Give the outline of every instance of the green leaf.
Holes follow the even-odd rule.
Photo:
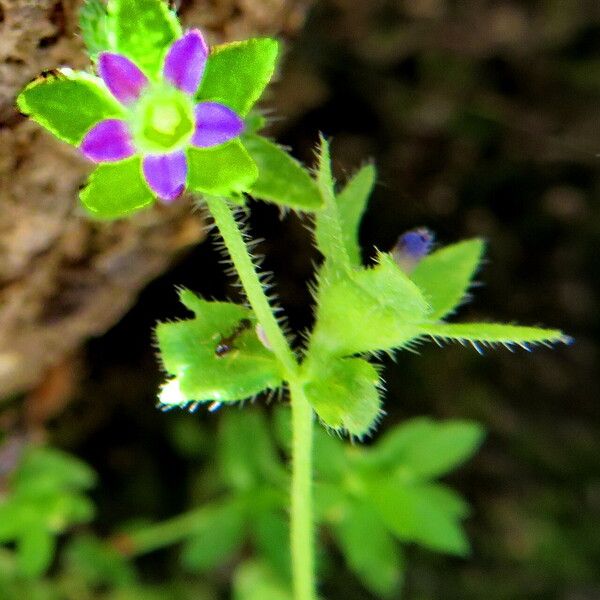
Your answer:
[[[404,346],[418,334],[417,324],[426,318],[428,306],[419,289],[397,266],[388,254],[379,254],[379,265],[373,268],[361,269],[330,280],[321,281],[318,297],[317,322],[311,343],[317,348],[334,355],[346,355],[362,352],[371,352]]]
[[[258,166],[258,178],[247,192],[258,198],[271,201],[277,204],[299,210],[307,211],[319,209],[323,203],[323,199],[315,182],[302,165],[276,144],[258,135],[244,136],[244,145]]]
[[[411,541],[440,552],[462,556],[469,553],[469,545],[459,521],[464,517],[464,502],[458,502],[455,495],[450,496],[447,489],[436,484],[405,484],[394,477],[384,476],[377,481],[370,484],[367,494],[369,499],[383,521],[394,535],[403,541]]]
[[[464,299],[476,271],[481,261],[484,249],[484,242],[479,239],[473,239],[460,242],[443,248],[422,259],[411,274],[411,279],[420,289],[432,308],[432,312],[428,316],[429,320],[436,321],[453,312]]]
[[[210,302],[197,298],[189,291],[182,290],[180,297],[187,306],[192,306],[196,315],[195,319],[157,325],[156,333],[164,369],[175,378],[164,388],[159,400],[165,405],[184,405],[189,402],[202,401],[230,402],[242,400],[257,394],[266,389],[274,389],[280,386],[282,380],[278,364],[273,355],[259,340],[255,331],[256,320],[251,310],[241,305],[223,302]],[[217,349],[221,346],[225,347],[222,352]]]
[[[259,487],[267,482],[273,485],[286,485],[287,477],[285,471],[278,458],[265,417],[262,412],[245,410],[244,412],[229,412],[223,415],[219,436],[219,464],[222,481],[228,486],[236,490],[248,490]]]
[[[279,580],[269,566],[260,562],[246,562],[239,567],[235,574],[233,600],[292,600],[293,597],[291,592],[284,583]]]
[[[319,369],[313,371],[312,378],[304,387],[306,396],[322,421],[331,428],[348,431],[349,434],[359,437],[366,435],[374,426],[381,412],[381,401],[378,390],[379,376],[376,369],[368,361],[358,358],[330,360]]]
[[[211,195],[231,197],[250,190],[252,185],[258,177],[258,168],[253,160],[239,140],[233,140],[228,143],[211,148],[200,148],[189,147],[186,152],[188,161],[188,179],[187,183],[190,190]]]
[[[345,447],[343,443],[340,439],[321,428],[314,430],[313,453],[313,458],[315,470],[318,477],[326,480],[340,482],[347,473],[349,468],[348,461],[345,452]],[[367,395],[373,391],[367,385]],[[378,416],[380,413],[380,403],[378,400]],[[364,397],[359,403],[365,403]]]
[[[412,420],[388,432],[362,459],[365,463],[383,472],[402,471],[407,478],[428,479],[446,474],[467,460],[476,452],[484,438],[484,432],[481,426],[474,422],[453,420],[448,422],[438,423],[426,418]]]
[[[436,324],[432,323],[420,325],[420,334],[429,336],[437,340],[450,341],[469,342],[481,353],[479,344],[490,346],[500,344],[510,347],[516,345],[530,351],[530,346],[541,344],[570,343],[571,339],[558,330],[546,329],[532,327],[490,323],[442,323]]]
[[[89,54],[93,61],[100,52],[110,50],[111,46],[109,40],[108,30],[109,22],[106,7],[102,0],[85,0],[79,12],[79,23],[82,37]]]
[[[214,569],[231,557],[242,544],[244,536],[245,515],[239,502],[229,502],[222,505],[204,509],[209,513],[209,518],[203,520],[200,528],[194,529],[184,547],[182,553],[182,562],[187,569],[194,571],[208,571]]]
[[[325,138],[321,136],[318,152],[318,168],[316,182],[324,202],[324,208],[315,216],[314,237],[317,248],[324,258],[325,262],[321,269],[321,278],[325,272],[328,276],[344,274],[350,268],[350,260],[345,247],[338,209],[335,197],[335,186],[331,168],[330,148],[329,143]]]
[[[83,72],[76,72],[63,67],[46,75],[42,75],[27,85],[17,98],[17,104],[20,111],[34,120],[48,130],[59,139],[73,145],[79,145],[86,133],[100,121],[109,118],[123,118],[124,114],[123,108],[110,94],[100,79]]]
[[[49,566],[53,559],[55,550],[55,543],[54,536],[42,526],[33,526],[22,532],[17,544],[17,562],[19,570],[24,576],[32,578],[41,576]]]
[[[132,157],[132,158],[114,163],[108,163],[98,166],[89,178],[86,186],[80,193],[81,202],[94,216],[100,219],[111,219],[122,218],[150,205],[154,202],[154,196],[141,174],[141,157]]]
[[[229,107],[242,116],[246,116],[262,94],[273,75],[279,50],[277,41],[269,38],[260,38],[226,44],[213,47],[209,56],[201,84],[196,99],[200,101],[213,101],[221,103]]]
[[[338,195],[336,200],[342,231],[343,241],[352,265],[357,266],[362,265],[361,251],[358,237],[360,224],[367,205],[368,200],[376,180],[377,173],[374,165],[366,165],[357,172]]]
[[[256,545],[258,555],[267,561],[269,565],[282,581],[287,581],[291,580],[291,569],[289,548],[290,544],[289,528],[287,519],[282,512],[276,512],[272,510],[263,510],[252,517],[252,522],[254,541]]]
[[[400,587],[403,579],[404,561],[397,544],[382,522],[376,512],[368,505],[355,503],[346,513],[344,518],[333,530],[337,542],[350,568],[354,571],[369,590],[380,596],[387,597],[398,597]]]
[[[113,21],[113,29],[115,44],[115,51],[128,57],[134,62],[150,77],[156,79],[162,69],[163,59],[171,43],[182,35],[181,27],[175,14],[170,11],[163,0],[109,0],[108,11]]]

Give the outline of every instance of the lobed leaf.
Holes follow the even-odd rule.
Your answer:
[[[361,503],[353,503],[346,512],[343,519],[333,528],[335,538],[350,568],[354,571],[369,590],[382,597],[391,597],[399,592],[403,578],[404,562],[398,545],[372,507]]]
[[[361,251],[359,240],[359,227],[367,205],[368,200],[376,180],[377,173],[374,165],[366,165],[355,174],[337,196],[336,200],[344,244],[352,265],[357,266],[362,265]]]
[[[427,318],[432,321],[437,321],[455,310],[464,298],[471,284],[472,279],[480,263],[484,249],[484,242],[479,239],[472,239],[453,244],[436,251],[422,259],[415,268],[411,275],[412,281],[418,286],[429,303],[432,310]]]
[[[134,62],[152,79],[157,79],[161,71],[164,57],[171,43],[182,35],[181,27],[175,14],[170,11],[166,3],[162,0],[109,0],[108,11],[112,24],[112,31],[115,51],[128,57]]]
[[[283,513],[272,510],[261,510],[252,518],[253,539],[258,553],[269,565],[277,576],[284,581],[291,581],[290,546],[290,538],[289,525],[286,517]]]
[[[245,116],[259,99],[274,73],[279,48],[277,40],[267,38],[257,38],[213,47],[207,62],[203,78],[196,97],[197,101],[213,101],[226,105],[240,115]]]
[[[348,355],[361,352],[372,352],[400,347],[407,343],[417,335],[419,324],[427,317],[428,305],[419,289],[397,266],[389,255],[381,253],[377,267],[357,270],[322,282],[318,294],[317,322],[311,343],[333,355]]]
[[[173,378],[163,389],[160,400],[163,405],[176,405],[185,406],[188,402],[205,401],[228,402],[243,400],[264,390],[278,388],[282,381],[278,364],[273,355],[259,340],[254,329],[256,321],[252,311],[244,306],[223,302],[209,302],[199,299],[192,302],[197,316],[193,319],[171,323],[161,323],[155,328],[161,359],[165,369]],[[221,354],[216,349],[226,339],[227,351]],[[183,291],[181,295],[187,303],[192,303],[189,291]]]
[[[119,162],[99,165],[89,178],[87,184],[80,193],[80,199],[84,206],[94,216],[100,219],[111,219],[122,218],[150,205],[154,202],[154,196],[143,177],[141,167],[141,158],[136,156]]]
[[[199,148],[189,147],[186,152],[188,163],[188,171],[187,186],[192,191],[211,195],[231,197],[249,190],[258,177],[259,173],[255,162],[240,141],[236,139],[224,144],[211,148]]]
[[[516,345],[530,351],[530,346],[541,344],[570,343],[571,339],[558,330],[505,324],[487,323],[427,323],[420,326],[420,334],[429,336],[435,339],[447,341],[454,340],[462,343],[469,342],[480,352],[479,344],[486,345],[501,344],[508,347]]]
[[[309,211],[318,209],[322,206],[323,202],[320,192],[313,179],[301,164],[276,144],[258,135],[247,135],[243,141],[246,149],[258,166],[258,177],[247,192],[258,198],[270,201],[283,206],[298,210]]]
[[[457,500],[455,494],[446,488],[435,484],[406,484],[394,477],[385,476],[370,484],[367,495],[380,517],[390,530],[402,541],[411,541],[440,552],[462,556],[469,553],[469,544],[459,521],[464,517],[464,502]],[[450,497],[454,498],[452,502],[447,502]]]
[[[66,67],[40,76],[26,86],[17,97],[17,105],[20,111],[41,125],[62,141],[75,145],[79,145],[86,133],[99,122],[108,118],[122,118],[124,114],[122,107],[111,95],[100,79],[83,72],[76,72]]]
[[[357,358],[331,359],[318,370],[314,371],[312,379],[304,387],[307,398],[324,424],[331,428],[348,431],[352,435],[359,437],[366,435],[373,427],[381,411],[381,401],[378,390],[379,376],[375,367],[365,360]]]
[[[370,467],[386,473],[396,470],[402,471],[404,478],[425,480],[444,475],[470,458],[477,450],[483,440],[484,434],[482,427],[474,422],[456,420],[439,423],[427,418],[417,418],[405,423],[385,434],[378,442],[363,458],[362,462]]]

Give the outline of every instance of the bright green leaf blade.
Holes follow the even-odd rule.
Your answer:
[[[350,568],[354,571],[369,590],[382,597],[397,597],[403,577],[404,567],[404,561],[397,543],[386,528],[375,511],[369,506],[365,504],[353,504],[346,513],[344,518],[333,530],[337,542]]]
[[[86,133],[97,123],[108,118],[122,118],[124,114],[123,109],[110,94],[100,79],[86,73],[64,68],[47,75],[39,77],[25,87],[16,100],[20,111],[34,120],[60,139],[73,145],[79,145]]]
[[[258,168],[250,155],[238,139],[225,144],[211,148],[202,149],[191,147],[186,151],[188,162],[188,188],[193,191],[210,195],[224,196],[231,197],[250,190],[258,175]]]
[[[342,274],[350,268],[350,260],[345,247],[338,209],[335,196],[335,188],[331,165],[330,149],[329,142],[321,136],[318,152],[318,166],[316,182],[324,203],[324,208],[315,215],[314,237],[317,248],[324,258],[325,262],[321,270],[321,275],[329,277],[336,273]]]
[[[165,405],[185,405],[190,402],[201,401],[229,402],[242,400],[267,389],[277,388],[282,382],[278,364],[273,355],[259,340],[255,331],[255,318],[250,310],[240,305],[222,302],[209,302],[199,299],[193,303],[197,318],[178,322],[159,324],[156,331],[162,362],[166,370],[174,379],[164,387],[159,400]],[[183,291],[182,296],[189,307],[190,292]],[[224,344],[225,350],[218,350]]]
[[[176,15],[169,10],[166,3],[162,0],[109,0],[108,11],[113,21],[115,50],[131,59],[150,77],[156,79],[161,71],[164,57],[171,43],[182,35],[182,31]]]
[[[111,219],[122,218],[150,205],[154,202],[154,197],[143,177],[141,169],[141,160],[138,156],[118,162],[99,165],[90,176],[86,186],[80,193],[81,202],[94,216],[100,219]]]
[[[374,426],[381,412],[381,401],[378,390],[379,376],[376,369],[368,361],[358,358],[330,360],[319,370],[314,372],[313,379],[305,384],[304,390],[307,398],[324,424],[332,428],[346,431],[353,436],[361,437],[367,434]]]
[[[455,310],[464,299],[471,284],[472,279],[481,261],[484,249],[484,242],[478,238],[459,242],[436,251],[422,259],[411,274],[411,278],[421,290],[431,306],[432,311],[428,317],[430,321],[437,321]]]
[[[312,341],[313,346],[335,355],[344,355],[390,349],[404,346],[418,334],[417,324],[426,318],[428,306],[419,289],[398,267],[389,255],[381,254],[377,267],[353,271],[352,273],[321,282],[318,294],[317,322]]]
[[[245,410],[225,413],[222,419],[219,434],[219,466],[221,478],[225,485],[236,490],[243,491],[264,486],[265,482],[275,485],[281,484],[285,486],[288,476],[279,460],[263,412]]]
[[[361,458],[364,464],[383,472],[401,471],[405,477],[412,479],[430,479],[447,473],[470,458],[477,450],[484,438],[483,427],[473,422],[456,420],[438,423],[426,418],[412,420],[395,428],[383,436],[380,441]]]
[[[202,521],[201,526],[190,532],[190,536],[182,551],[182,563],[188,570],[204,572],[216,568],[234,554],[244,541],[244,528],[245,516],[241,505],[237,502],[228,502],[221,505],[202,509],[208,514],[208,518]]]
[[[546,345],[558,343],[570,343],[571,339],[558,330],[504,324],[488,323],[442,323],[432,324],[424,324],[419,327],[421,335],[427,335],[437,340],[446,341],[454,340],[462,343],[469,342],[479,351],[481,351],[479,345],[491,346],[499,344],[509,347],[516,345],[528,350],[535,345],[541,344]]]
[[[54,537],[46,528],[40,525],[33,525],[22,533],[17,543],[17,562],[19,570],[24,576],[33,578],[41,576],[49,566],[53,559],[55,550],[55,541]]]
[[[79,12],[79,23],[82,37],[90,57],[94,60],[100,52],[111,50],[109,39],[109,21],[106,6],[101,0],[85,0]]]
[[[235,574],[234,585],[233,600],[292,600],[293,597],[291,592],[284,583],[279,580],[269,566],[260,562],[246,562],[239,567]]]
[[[385,475],[379,480],[370,484],[367,493],[369,498],[380,517],[390,530],[402,541],[411,541],[440,552],[462,556],[469,553],[469,544],[460,524],[464,511],[458,512],[457,502],[448,502],[448,494],[439,491],[439,486],[435,484],[426,484],[406,485],[396,478]]]
[[[367,205],[368,200],[376,180],[377,173],[374,165],[366,165],[357,172],[338,195],[336,200],[342,231],[343,241],[352,265],[357,266],[362,265],[361,251],[358,237],[360,224]]]
[[[323,200],[315,182],[301,164],[292,157],[279,146],[260,136],[253,135],[244,137],[244,143],[246,148],[258,167],[258,177],[249,190],[250,194],[258,198],[271,201],[277,204],[298,210],[306,211],[317,210],[322,206]]]
[[[274,73],[279,48],[276,40],[268,38],[260,38],[231,43],[213,47],[206,66],[203,78],[196,99],[200,101],[211,101],[218,102],[227,106],[242,116],[246,116],[262,94]]]
[[[283,512],[276,512],[272,510],[265,510],[260,512],[252,518],[253,535],[258,554],[263,558],[282,581],[291,581],[290,546],[290,540],[288,520]]]

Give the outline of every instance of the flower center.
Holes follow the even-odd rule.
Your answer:
[[[178,90],[172,88],[166,89],[159,88],[150,91],[141,99],[136,108],[133,117],[133,128],[136,146],[141,151],[147,153],[164,153],[183,147],[187,144],[194,130],[194,117],[192,99]]]

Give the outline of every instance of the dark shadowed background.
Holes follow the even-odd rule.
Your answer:
[[[403,231],[423,224],[435,231],[440,245],[479,235],[488,240],[487,260],[479,274],[472,302],[459,311],[459,319],[493,319],[561,328],[577,340],[573,346],[527,352],[489,351],[482,357],[470,348],[422,346],[419,354],[401,353],[385,370],[388,386],[384,429],[412,415],[470,418],[484,423],[489,435],[479,456],[450,479],[474,507],[467,528],[473,544],[472,556],[464,561],[410,548],[406,599],[600,599],[600,427],[599,378],[600,207],[598,203],[600,151],[600,4],[594,0],[485,1],[417,0],[319,0],[299,37],[289,43],[280,78],[265,103],[277,115],[270,132],[309,165],[319,130],[332,139],[336,174],[340,181],[367,160],[375,160],[380,177],[361,231],[367,258],[374,246],[387,251]],[[90,343],[78,367],[81,379],[75,399],[50,425],[54,441],[88,460],[101,476],[98,529],[107,533],[134,516],[157,518],[173,515],[188,504],[186,481],[198,470],[175,453],[170,436],[181,415],[155,411],[155,395],[161,376],[153,355],[151,330],[156,320],[185,315],[176,300],[175,285],[184,285],[208,297],[236,297],[211,244],[206,242],[183,258],[171,271],[147,287],[132,310],[108,333]],[[251,222],[255,236],[267,239],[257,249],[266,256],[265,267],[275,272],[279,298],[297,329],[311,324],[307,285],[316,256],[303,223],[264,204],[255,204]],[[354,600],[370,598],[342,567],[331,582],[329,597]],[[168,556],[145,558],[148,571],[170,573]],[[212,429],[220,415],[188,415]]]

